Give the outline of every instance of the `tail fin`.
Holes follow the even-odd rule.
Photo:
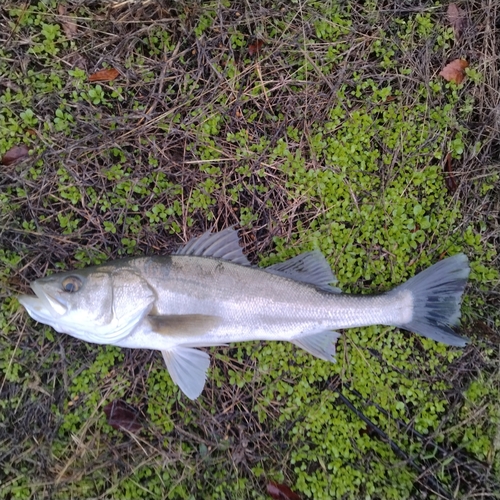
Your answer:
[[[456,334],[449,326],[459,325],[460,311],[460,302],[470,271],[468,260],[465,254],[458,254],[439,262],[415,276],[389,293],[394,294],[407,290],[411,291],[413,300],[413,316],[410,322],[404,324],[394,325],[448,345],[459,346],[465,346],[468,340]]]

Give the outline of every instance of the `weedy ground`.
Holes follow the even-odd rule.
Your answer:
[[[500,133],[498,4],[489,0],[461,2],[465,20],[457,36],[440,2],[360,1],[115,1],[6,1],[0,6],[0,157],[20,143],[29,146],[30,156],[0,168],[0,374],[0,497],[9,499],[128,498],[225,499],[264,498],[267,481],[284,482],[304,498],[492,498],[500,489],[500,414],[499,173]],[[203,231],[240,224],[249,255],[255,264],[267,265],[317,247],[326,254],[345,292],[372,293],[388,290],[444,256],[463,251],[470,257],[472,272],[463,307],[463,333],[473,340],[465,349],[453,349],[386,327],[347,330],[339,345],[338,364],[322,362],[288,344],[260,342],[212,349],[213,361],[206,390],[196,402],[189,402],[172,383],[158,353],[88,345],[30,320],[14,297],[29,290],[29,281],[56,271],[94,264],[127,255],[164,254]],[[142,429],[134,434],[111,428],[102,408],[118,398],[139,409]],[[459,57],[470,62],[463,84],[448,83],[438,74],[445,64]],[[89,75],[106,68],[120,72],[114,81],[89,82]]]

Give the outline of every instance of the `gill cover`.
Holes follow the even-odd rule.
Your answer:
[[[97,343],[108,344],[114,343],[118,340],[130,334],[140,321],[151,311],[156,297],[146,281],[135,270],[127,268],[117,269],[111,274],[112,304],[112,329],[106,328],[103,332],[98,334],[99,340],[93,340]]]

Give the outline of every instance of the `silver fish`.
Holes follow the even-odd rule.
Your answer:
[[[202,393],[209,364],[208,354],[195,348],[245,341],[262,340],[290,341],[320,359],[335,362],[335,343],[341,334],[332,330],[380,324],[400,327],[449,345],[464,346],[468,340],[457,335],[450,327],[459,323],[461,297],[470,272],[467,256],[461,254],[442,260],[389,292],[377,295],[348,295],[331,286],[336,280],[324,256],[318,251],[307,252],[289,260],[263,269],[251,266],[240,247],[237,231],[229,228],[218,233],[206,233],[190,241],[176,253],[168,256],[127,258],[80,270],[55,274],[32,282],[31,287],[37,296],[23,295],[18,299],[33,319],[84,341],[130,348],[143,348],[160,350],[173,380],[190,399],[196,399]]]

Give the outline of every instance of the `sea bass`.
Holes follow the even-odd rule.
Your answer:
[[[342,294],[339,289],[331,286],[336,280],[324,256],[318,250],[304,253],[285,262],[262,268],[252,266],[242,252],[237,231],[230,228],[218,233],[205,233],[191,240],[173,255],[127,258],[80,270],[55,274],[32,282],[31,287],[37,296],[23,295],[18,299],[33,319],[84,341],[130,348],[160,349],[172,379],[190,399],[196,399],[202,393],[209,364],[209,354],[196,348],[245,341],[262,340],[289,341],[321,359],[334,362],[336,342],[340,334],[333,330],[379,324],[399,327],[449,345],[464,346],[468,340],[457,335],[450,327],[458,324],[460,315],[460,300],[470,272],[467,256],[458,254],[441,261],[387,293],[375,295],[358,295]]]

